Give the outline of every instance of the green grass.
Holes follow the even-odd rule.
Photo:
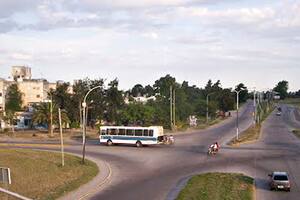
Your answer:
[[[182,190],[176,200],[250,200],[254,199],[254,190],[253,179],[249,177],[245,176],[241,174],[225,173],[206,173],[208,174],[199,175],[192,177],[189,181],[186,187]]]
[[[229,145],[234,146],[238,145],[242,143],[245,143],[254,141],[258,140],[260,136],[261,126],[262,125],[258,125],[254,126],[254,125],[250,127],[245,131],[241,134],[240,135],[239,139],[234,138],[230,141]]]
[[[228,144],[232,146],[236,146],[244,143],[253,142],[259,139],[261,131],[261,125],[264,120],[273,112],[274,108],[273,106],[272,108],[267,111],[269,112],[267,112],[262,116],[260,124],[253,125],[248,128],[248,129],[244,131],[239,135],[239,139],[237,141],[236,137],[232,138],[232,139]]]
[[[292,131],[294,135],[296,135],[299,139],[300,137],[300,129],[295,129]]]
[[[183,128],[178,129],[174,132],[180,131],[179,132],[183,131],[182,132],[194,130],[202,130],[210,127],[211,126],[215,125],[222,122],[223,121],[229,117],[223,117],[225,118],[220,117],[209,121],[208,125],[205,120],[200,120],[198,121],[198,125],[195,127],[190,127],[187,125]],[[172,131],[168,130],[166,130],[166,133],[172,133]]]
[[[300,108],[300,98],[286,98],[285,100],[281,100],[280,103],[283,103],[292,105],[296,106]]]
[[[13,191],[32,199],[41,200],[48,200],[55,199],[77,188],[83,184],[89,181],[98,174],[99,170],[96,164],[88,160],[85,165],[81,165],[81,158],[71,155],[65,154],[65,166],[61,167],[61,154],[57,153],[38,151],[15,149],[0,149],[0,166],[4,167],[8,167],[11,169],[12,183],[9,187],[9,190]],[[0,199],[4,199],[4,195],[0,193]],[[0,184],[0,187],[4,187],[3,185]]]

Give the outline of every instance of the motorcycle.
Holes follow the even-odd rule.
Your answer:
[[[216,149],[212,146],[211,145],[208,149],[208,150],[207,154],[210,155],[214,155],[218,152],[219,148]]]

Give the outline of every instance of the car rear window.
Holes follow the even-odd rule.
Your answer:
[[[288,179],[289,178],[285,175],[275,175],[274,178],[274,180],[279,181],[287,181]]]

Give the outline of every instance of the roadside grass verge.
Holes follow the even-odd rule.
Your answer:
[[[293,132],[292,133],[300,139],[300,129],[295,129],[291,131]]]
[[[67,154],[65,154],[65,166],[61,167],[61,154],[49,152],[17,149],[0,149],[0,167],[9,167],[11,171],[12,181],[12,185],[9,186],[9,190],[33,199],[40,200],[50,200],[55,199],[71,191],[88,182],[99,173],[97,165],[90,161],[86,160],[86,164],[82,165],[79,157]],[[4,193],[0,193],[0,199],[5,199]],[[0,184],[0,187],[5,188],[4,184]]]
[[[240,134],[239,137],[238,141],[236,138],[237,137],[232,138],[228,145],[233,146],[237,146],[241,144],[254,142],[258,140],[260,137],[262,124],[269,115],[274,111],[275,107],[272,107],[269,111],[263,114],[261,119],[260,124],[253,125],[251,126]]]
[[[252,142],[258,140],[260,136],[261,126],[262,125],[254,125],[250,127],[241,134],[240,135],[239,139],[233,138],[229,143],[229,145],[234,146],[236,146],[242,143]]]
[[[223,199],[230,200],[254,200],[254,188],[253,179],[242,174],[228,173],[208,173],[206,174],[198,175],[193,177],[188,181],[187,185],[180,193],[176,200],[225,200]]]
[[[281,100],[280,103],[288,104],[296,106],[299,108],[300,108],[300,98],[286,98],[285,100]]]
[[[198,125],[194,127],[189,127],[187,124],[183,126],[182,125],[178,127],[177,128],[176,130],[164,129],[164,132],[168,134],[175,134],[179,132],[187,132],[201,130],[206,129],[212,126],[220,123],[229,118],[227,117],[223,117],[225,118],[219,117],[217,118],[212,120],[208,122],[207,124],[205,120],[199,120],[199,125]]]
[[[0,139],[9,137],[10,138],[23,139],[27,139],[39,141],[51,141],[55,142],[60,141],[60,133],[56,131],[54,133],[53,137],[49,137],[51,136],[47,132],[43,132],[36,130],[16,130],[15,133],[9,132],[11,131],[4,132],[0,132]],[[69,129],[67,130],[63,130],[63,134],[64,140],[75,139],[81,139],[82,137],[82,131],[79,129]],[[90,129],[88,130],[87,131],[86,138],[89,139],[98,139],[98,133],[97,129]]]

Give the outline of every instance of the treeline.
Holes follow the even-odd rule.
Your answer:
[[[88,124],[92,126],[98,123],[103,123],[111,125],[161,125],[167,128],[170,128],[170,86],[175,91],[176,113],[176,124],[182,126],[187,123],[187,119],[191,114],[203,119],[206,115],[206,99],[209,94],[209,101],[208,108],[210,117],[216,117],[218,111],[226,112],[233,109],[235,104],[235,94],[231,88],[222,88],[220,80],[214,83],[210,80],[206,84],[205,88],[199,88],[195,85],[191,85],[186,81],[178,83],[174,77],[167,75],[155,81],[154,85],[148,85],[144,87],[140,84],[135,85],[132,89],[125,91],[120,90],[118,86],[118,80],[116,79],[110,82],[105,87],[103,79],[92,80],[88,79],[79,80],[74,84],[72,93],[69,92],[69,83],[62,83],[58,84],[56,90],[51,92],[54,101],[57,106],[65,110],[71,123],[71,127],[79,127],[80,123],[81,104],[86,93],[92,88],[96,86],[102,86],[90,93],[87,99],[88,115]],[[235,89],[245,89],[240,94],[240,102],[245,102],[248,97],[248,91],[244,84],[240,83]],[[134,99],[137,97],[149,98],[144,102],[139,102]]]

